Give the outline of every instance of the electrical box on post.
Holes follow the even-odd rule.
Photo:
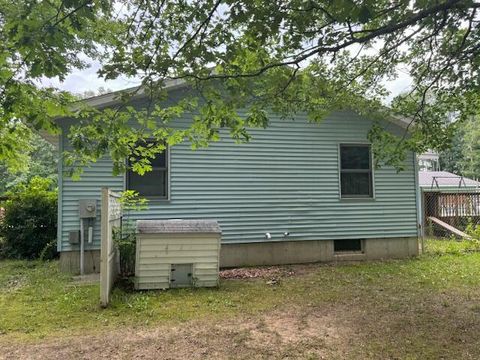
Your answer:
[[[97,200],[95,199],[83,199],[79,200],[79,217],[83,219],[88,218],[94,218],[96,217],[97,207]]]

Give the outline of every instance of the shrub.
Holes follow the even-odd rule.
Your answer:
[[[41,257],[44,259],[52,259],[56,254],[56,248],[55,243],[57,228],[57,191],[51,189],[52,181],[44,178],[35,177],[26,185],[18,185],[7,194],[8,200],[4,201],[2,205],[5,209],[5,213],[2,221],[0,224],[0,236],[3,256],[13,258],[33,259]]]
[[[135,273],[136,241],[136,229],[135,222],[129,219],[131,211],[141,211],[147,208],[147,201],[145,198],[141,198],[137,192],[131,190],[123,191],[120,201],[125,219],[120,228],[114,230],[113,238],[118,248],[120,256],[120,275],[124,277],[132,277]]]
[[[120,256],[120,275],[123,277],[132,277],[135,273],[136,242],[136,235],[135,226],[132,221],[127,220],[122,223],[122,227],[114,230],[113,239],[118,248]]]
[[[471,251],[480,251],[480,225],[473,223],[471,219],[469,219],[469,222],[465,229],[465,233],[470,236],[470,239],[466,241],[468,241],[469,245]]]

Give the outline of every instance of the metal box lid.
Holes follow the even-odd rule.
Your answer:
[[[137,233],[149,234],[156,233],[167,233],[171,234],[176,233],[210,233],[221,234],[221,230],[217,221],[213,220],[180,220],[177,219],[173,220],[137,220]]]

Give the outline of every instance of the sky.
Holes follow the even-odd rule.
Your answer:
[[[129,79],[125,77],[121,77],[114,80],[105,81],[98,76],[97,72],[100,66],[98,62],[91,62],[90,67],[82,70],[73,69],[72,73],[67,76],[63,82],[58,81],[58,79],[43,79],[41,83],[45,86],[54,86],[62,90],[66,90],[76,94],[81,94],[87,91],[92,91],[97,92],[98,89],[102,87],[114,91],[136,86],[140,84],[140,79]]]

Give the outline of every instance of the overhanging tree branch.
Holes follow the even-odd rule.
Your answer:
[[[409,18],[401,22],[388,24],[370,32],[365,36],[353,38],[333,46],[315,46],[312,50],[294,58],[294,59],[286,61],[273,62],[261,67],[254,71],[247,73],[221,74],[211,74],[207,76],[201,76],[191,73],[186,73],[179,76],[173,76],[168,78],[175,79],[195,78],[197,80],[202,80],[257,77],[269,70],[276,67],[297,65],[313,56],[325,53],[335,53],[352,45],[366,43],[387,34],[393,33],[411,26],[437,13],[449,10],[456,7],[463,2],[461,0],[451,0],[437,4],[426,9],[419,11]],[[480,4],[473,3],[463,8],[470,9],[480,7]]]

